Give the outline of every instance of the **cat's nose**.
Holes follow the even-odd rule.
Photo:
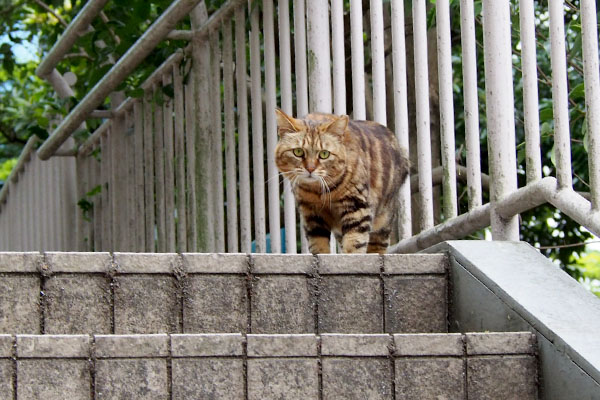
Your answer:
[[[312,173],[316,168],[316,166],[311,164],[307,165],[306,165],[305,169],[310,173]]]

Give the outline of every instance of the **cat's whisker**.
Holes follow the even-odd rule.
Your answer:
[[[281,172],[277,174],[277,175],[270,178],[265,181],[265,185],[266,184],[272,180],[274,179],[278,179],[281,175],[282,176],[285,178],[287,178],[286,174],[293,174],[293,172],[289,171],[285,171],[287,172]],[[288,179],[289,181],[289,178]]]

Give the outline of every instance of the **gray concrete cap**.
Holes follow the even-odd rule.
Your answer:
[[[224,253],[212,254],[198,253],[184,253],[182,255],[183,265],[187,273],[235,273],[242,274],[247,272],[248,268],[247,254]]]
[[[247,351],[249,357],[274,357],[297,356],[318,356],[318,343],[316,335],[312,334],[249,334],[247,337]]]
[[[392,343],[392,336],[385,334],[321,334],[321,354],[328,356],[389,356],[390,350]]]
[[[318,272],[321,274],[379,274],[381,271],[381,256],[377,254],[320,254],[317,256],[318,260]]]
[[[13,353],[14,338],[12,335],[0,334],[0,358],[7,358],[12,357]]]
[[[87,358],[90,354],[90,337],[87,335],[16,335],[17,353],[17,357],[22,358]]]
[[[463,339],[460,333],[442,333],[438,334],[394,334],[395,355],[399,356],[459,356],[463,355]]]
[[[45,256],[51,272],[78,273],[105,273],[110,270],[112,261],[112,256],[107,252],[45,252]]]
[[[134,335],[95,335],[95,355],[99,358],[121,358],[156,357],[167,357],[169,350],[169,336],[166,334],[138,334]]]
[[[314,259],[312,255],[306,254],[251,254],[252,266],[252,273],[259,274],[310,274],[313,270]]]
[[[0,252],[0,272],[38,272],[38,267],[41,263],[42,259],[42,255],[38,252]]]
[[[386,254],[383,257],[384,270],[386,274],[442,274],[446,272],[447,256],[443,254]]]
[[[238,333],[220,333],[218,334],[175,334],[171,335],[171,352],[173,357],[197,357],[220,356],[239,356],[243,355],[243,343],[244,339],[242,335]]]
[[[172,273],[175,267],[178,263],[179,254],[171,253],[114,253],[114,261],[117,267],[117,271],[120,273],[158,273],[167,274]]]
[[[495,333],[466,333],[467,354],[472,355],[514,354],[533,354],[535,351],[535,335],[529,332],[509,332]]]

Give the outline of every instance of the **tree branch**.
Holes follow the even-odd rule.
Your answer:
[[[68,26],[67,22],[59,15],[46,4],[43,1],[39,0],[34,0],[36,4],[37,4],[48,12],[56,18],[64,27]]]

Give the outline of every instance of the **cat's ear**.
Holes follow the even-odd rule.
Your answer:
[[[326,132],[335,134],[341,137],[343,137],[345,133],[348,123],[349,119],[347,115],[342,115],[329,124],[325,130],[326,130]]]
[[[278,136],[282,137],[287,133],[293,132],[297,132],[300,130],[297,121],[292,117],[288,115],[284,112],[278,108],[275,108],[278,131]]]

